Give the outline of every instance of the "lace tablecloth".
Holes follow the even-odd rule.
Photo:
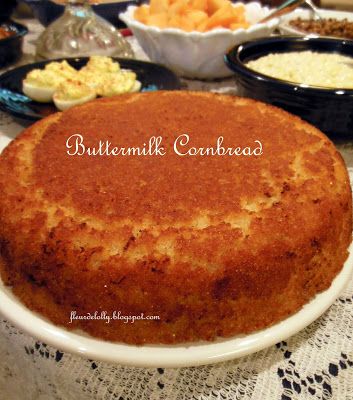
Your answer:
[[[128,367],[89,360],[63,352],[37,340],[20,331],[0,317],[0,400],[161,400],[206,400],[213,399],[232,400],[245,399],[262,400],[273,399],[288,400],[292,399],[315,400],[324,399],[353,400],[353,278],[346,290],[323,316],[298,334],[286,341],[250,356],[229,362],[201,367],[173,369],[148,369]],[[3,147],[24,128],[0,111],[0,146]],[[236,93],[236,87],[231,79],[223,82],[211,83],[194,82],[183,81],[186,87],[199,90],[214,90],[229,93]],[[348,142],[341,142],[337,144],[347,163],[353,182],[353,146]],[[27,40],[25,48],[27,53],[33,52],[33,40],[40,29],[37,23],[30,20],[28,24],[32,33]],[[139,57],[145,57],[133,40],[133,45]],[[26,55],[25,61],[31,60],[31,55]]]

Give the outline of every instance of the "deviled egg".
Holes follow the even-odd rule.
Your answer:
[[[136,74],[129,70],[122,70],[118,62],[115,62],[112,58],[104,56],[91,56],[85,66],[79,70],[74,69],[66,60],[60,62],[54,61],[47,64],[43,70],[36,69],[29,72],[23,82],[23,92],[32,99],[39,102],[53,102],[59,110],[64,110],[78,104],[82,104],[93,99],[97,96],[108,97],[125,93],[141,91],[141,83],[136,78]]]
[[[136,89],[135,85],[136,81],[136,73],[129,71],[120,71],[120,73],[106,75],[104,83],[97,89],[97,93],[101,96],[105,97],[109,97],[113,96],[134,91]]]
[[[93,71],[99,73],[115,73],[120,71],[120,67],[119,63],[114,61],[112,58],[105,56],[91,56],[85,67],[81,68],[81,71]]]
[[[85,68],[85,67],[78,71],[78,80],[79,80],[93,89],[96,90],[105,82],[107,74],[103,73],[96,72],[92,70],[86,69]]]
[[[133,86],[130,90],[130,93],[135,93],[140,91],[142,86],[141,82],[137,80],[136,79]]]
[[[53,72],[44,70],[35,69],[29,72],[24,80],[22,85],[23,93],[35,101],[44,103],[52,101],[54,93],[60,83],[64,81],[64,79]]]
[[[53,99],[55,105],[59,110],[63,111],[77,105],[83,104],[95,98],[96,94],[95,90],[90,87],[79,80],[68,79],[60,84],[54,94]]]
[[[74,79],[77,77],[78,71],[74,68],[65,60],[61,62],[52,62],[48,63],[45,67],[45,71],[50,71],[66,79]]]

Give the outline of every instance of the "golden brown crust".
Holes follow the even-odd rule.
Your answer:
[[[206,93],[180,92],[160,92],[145,94],[135,94],[100,100],[52,116],[26,129],[0,156],[0,266],[2,277],[27,306],[42,313],[58,324],[69,327],[70,311],[77,310],[79,314],[97,311],[120,311],[125,315],[155,314],[160,316],[160,321],[144,320],[126,324],[122,322],[77,321],[73,325],[101,338],[132,343],[174,343],[232,336],[268,326],[296,311],[317,293],[327,288],[344,263],[351,238],[352,220],[351,192],[345,164],[331,142],[315,128],[282,110],[251,100]],[[168,152],[165,157],[111,157],[67,156],[65,142],[74,133],[81,133],[87,145],[94,146],[101,140],[108,140],[118,146],[138,146],[154,135],[161,135]],[[211,146],[221,134],[228,146],[254,146],[254,140],[261,140],[264,155],[257,157],[180,157],[171,152],[173,142],[181,133],[188,133],[194,146]]]

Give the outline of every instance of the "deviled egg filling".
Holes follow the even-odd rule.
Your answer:
[[[79,71],[78,72],[77,78],[82,82],[90,87],[94,89],[98,89],[104,82],[106,79],[106,74],[97,73],[96,71],[85,69],[84,68]]]
[[[54,103],[58,109],[63,111],[76,105],[82,104],[88,102],[96,97],[96,92],[91,88],[87,85],[78,80],[71,80],[71,79],[61,83],[55,92],[53,97]]]
[[[122,71],[118,74],[111,74],[107,76],[103,84],[98,88],[97,93],[101,96],[105,97],[109,97],[120,94],[130,92],[133,88],[136,81],[136,75],[134,72],[126,71]]]
[[[39,102],[51,102],[53,98],[54,93],[59,84],[65,79],[50,71],[36,69],[28,73],[23,83],[23,93],[32,99]]]
[[[103,56],[91,56],[88,62],[85,67],[84,67],[80,70],[87,70],[94,71],[102,73],[115,73],[120,71],[120,66],[118,62],[113,61],[113,59],[109,57]]]
[[[68,79],[73,78],[77,75],[78,71],[74,68],[65,60],[61,62],[52,62],[46,65],[45,70],[46,71],[50,71],[64,78]]]
[[[61,77],[56,75],[54,72],[45,70],[44,70],[35,69],[30,72],[27,75],[24,81],[28,84],[35,86],[42,87],[51,87],[56,88],[64,79]]]
[[[93,89],[79,80],[69,79],[59,85],[55,93],[55,98],[59,99],[68,100],[73,100],[81,98],[96,92]]]

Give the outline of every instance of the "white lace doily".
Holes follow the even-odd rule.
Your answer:
[[[249,400],[330,400],[353,400],[353,278],[346,290],[323,316],[304,330],[290,339],[258,353],[234,361],[211,366],[174,369],[149,369],[126,367],[88,360],[55,349],[21,332],[0,317],[0,400],[183,400]],[[194,90],[211,90],[226,93],[236,93],[236,88],[233,79],[221,82],[207,83],[183,81],[185,86]],[[8,116],[0,112],[0,140],[7,142],[15,136],[22,128]],[[353,182],[353,146],[348,142],[339,143],[339,148],[349,167],[350,177]],[[30,29],[37,34],[40,29],[37,23],[30,21]],[[133,47],[140,58],[145,57],[133,40]],[[27,39],[26,48],[31,50],[31,44]],[[29,41],[34,41],[31,35]]]

